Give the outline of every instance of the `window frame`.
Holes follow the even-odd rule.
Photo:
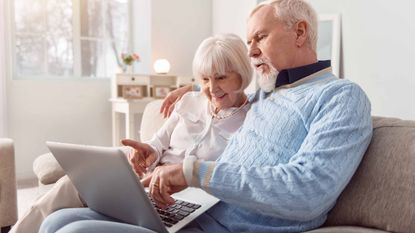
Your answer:
[[[85,80],[105,80],[110,79],[112,75],[106,76],[82,76],[82,66],[81,45],[81,41],[113,41],[106,38],[98,39],[94,37],[81,36],[81,20],[80,9],[81,5],[80,0],[72,0],[72,12],[73,10],[72,27],[73,31],[72,36],[73,55],[74,59],[73,64],[73,75],[63,76],[65,75],[50,75],[46,67],[47,74],[35,75],[18,75],[17,67],[16,44],[16,32],[15,9],[14,0],[6,0],[6,8],[9,13],[6,17],[6,28],[8,28],[10,32],[9,36],[6,36],[9,41],[10,48],[9,50],[11,61],[10,68],[13,80]],[[129,31],[128,36],[128,50],[131,51],[133,47],[133,25],[132,14],[133,0],[128,0],[128,25],[127,27]],[[43,0],[44,3],[47,0]]]

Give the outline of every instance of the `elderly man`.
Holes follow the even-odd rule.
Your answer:
[[[192,157],[184,160],[184,170],[175,165],[169,168],[159,168],[151,181],[150,186],[160,183],[167,187],[190,186],[200,187],[219,198],[223,201],[199,220],[201,227],[208,232],[300,232],[317,227],[324,223],[327,214],[355,171],[371,139],[372,131],[370,112],[370,104],[365,94],[357,85],[346,80],[340,80],[332,75],[329,61],[317,61],[316,51],[317,37],[317,19],[315,11],[302,0],[277,0],[260,4],[252,12],[248,21],[248,37],[249,55],[260,76],[258,82],[262,90],[257,91],[257,101],[253,105],[244,123],[219,159],[215,162],[192,161]],[[155,198],[161,203],[167,203],[171,201],[162,186],[160,194],[155,194]],[[180,177],[191,176],[192,183],[186,184]]]
[[[302,232],[318,227],[323,224],[329,211],[357,168],[370,141],[372,133],[370,110],[370,104],[364,92],[355,84],[347,80],[340,80],[332,74],[329,61],[317,61],[316,52],[317,25],[316,12],[303,0],[276,0],[262,3],[253,10],[248,21],[248,32],[247,41],[252,62],[260,76],[258,82],[262,88],[256,94],[251,109],[248,113],[244,123],[232,139],[219,159],[214,162],[201,161],[191,156],[187,157],[182,164],[169,165],[156,168],[152,176],[142,182],[148,182],[153,199],[161,206],[172,204],[171,194],[190,186],[199,187],[219,198],[221,202],[195,220],[193,227],[182,232]],[[111,229],[106,221],[105,225],[95,224],[94,229],[98,232],[108,232],[117,228],[119,232],[148,232],[139,227],[114,222]],[[75,230],[66,232],[82,232],[89,227],[82,220]]]

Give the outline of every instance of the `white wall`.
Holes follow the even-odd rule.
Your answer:
[[[5,36],[1,36],[0,39],[0,137],[6,137],[7,135],[7,116],[6,109],[7,111],[6,100],[6,79],[7,75],[6,68],[6,61],[5,56],[1,56],[1,54],[6,54],[6,40],[5,42],[6,37]],[[5,23],[5,2],[1,0],[0,5],[0,35],[5,35],[6,34]]]
[[[166,58],[171,64],[171,69],[170,73],[183,76],[187,76],[192,75],[191,65],[194,53],[201,41],[212,34],[212,2],[205,0],[182,0],[178,1],[164,0],[151,0],[152,8],[152,63],[159,58]]]
[[[132,47],[133,47],[132,51],[137,52],[140,56],[140,63],[135,63],[134,68],[134,73],[147,74],[153,72],[152,67],[152,48],[151,33],[152,29],[151,16],[151,0],[135,0],[131,2],[133,6],[131,10],[130,8],[131,20],[132,36],[134,39],[131,43]]]
[[[319,13],[340,13],[342,18],[343,69],[344,77],[360,84],[367,93],[372,103],[372,113],[376,115],[389,116],[415,120],[415,107],[413,103],[415,99],[415,74],[413,70],[415,58],[415,48],[414,44],[415,38],[415,16],[413,12],[415,8],[415,2],[411,0],[390,1],[386,0],[329,0],[309,0]]]
[[[18,179],[33,177],[32,164],[35,158],[41,154],[47,152],[45,145],[45,140],[50,140],[107,146],[111,145],[111,108],[108,100],[110,96],[109,80],[99,80],[10,80],[8,87],[9,136],[15,140],[16,163],[16,170]]]
[[[256,5],[256,0],[243,0],[245,1],[237,0],[225,0],[227,1],[219,0],[213,0],[212,15],[212,22],[213,34],[224,33],[233,33],[241,37],[245,42],[246,38],[246,25],[249,13]]]

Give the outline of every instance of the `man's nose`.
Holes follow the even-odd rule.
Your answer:
[[[248,55],[249,57],[253,57],[254,58],[258,57],[261,53],[260,49],[258,48],[256,42],[253,41],[249,46]]]

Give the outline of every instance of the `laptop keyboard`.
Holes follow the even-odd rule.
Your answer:
[[[166,209],[162,209],[156,206],[153,200],[149,197],[153,205],[161,218],[162,221],[166,227],[170,227],[177,223],[193,212],[197,209],[201,207],[201,205],[188,202],[180,200],[175,200],[175,204],[170,206]]]

